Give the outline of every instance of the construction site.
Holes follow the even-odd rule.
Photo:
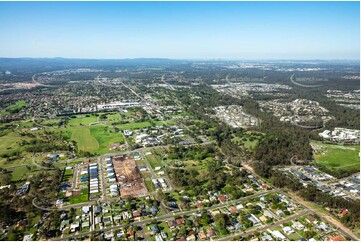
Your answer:
[[[147,195],[148,191],[145,185],[144,180],[141,174],[133,157],[125,155],[119,155],[112,158],[115,172],[118,184],[119,184],[120,192],[121,197],[130,197],[128,196],[137,197]]]

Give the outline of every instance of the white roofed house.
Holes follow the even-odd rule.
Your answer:
[[[295,232],[291,227],[287,226],[285,227],[283,227],[283,231],[287,234],[289,234],[287,235],[291,234]]]
[[[293,228],[299,230],[303,230],[304,229],[304,225],[298,221],[297,221],[293,223],[292,226]]]
[[[254,227],[255,226],[260,225],[261,222],[255,215],[251,214],[247,216],[247,219],[251,221]]]
[[[271,233],[274,238],[278,240],[286,240],[286,238],[281,232],[277,230],[273,230]]]

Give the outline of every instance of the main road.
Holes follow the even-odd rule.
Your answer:
[[[129,225],[134,225],[141,226],[146,223],[148,223],[154,220],[155,219],[158,221],[163,221],[167,220],[172,219],[176,216],[182,216],[195,213],[200,211],[203,209],[193,209],[186,211],[180,212],[173,214],[168,214],[161,216],[142,220],[129,223]],[[264,191],[259,193],[241,198],[236,200],[228,201],[224,203],[218,204],[204,209],[208,210],[212,210],[231,205],[238,203],[242,201],[250,199],[264,195],[269,193],[272,191]],[[57,238],[51,239],[56,241],[61,240],[67,240],[77,238],[81,236],[85,236],[91,234],[92,232],[90,231],[86,232],[72,235],[61,238]],[[119,225],[101,229],[97,230],[97,231],[101,232],[105,232],[107,231],[121,228],[125,226],[125,224],[123,225]]]

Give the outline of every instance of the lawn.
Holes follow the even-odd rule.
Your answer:
[[[160,165],[157,160],[155,156],[153,154],[151,155],[147,155],[145,156],[147,159],[153,170],[154,169],[156,169],[154,168],[160,166]]]
[[[1,154],[6,153],[6,152],[11,150],[11,151],[20,146],[16,143],[19,142],[21,140],[21,136],[18,133],[14,132],[9,132],[9,133],[5,135],[0,137],[0,152]]]
[[[248,139],[250,138],[235,137],[233,139],[232,137],[232,142],[236,143],[239,144],[237,143],[243,144],[245,148],[250,149],[254,149],[255,147],[258,143],[258,139],[254,138],[253,140]]]
[[[117,143],[119,144],[123,144],[124,143],[124,139],[123,135],[114,132],[114,129],[110,127],[99,125],[96,126],[90,127],[90,134],[96,139],[99,144],[99,149],[98,147],[97,153],[101,154],[110,152],[109,151],[109,145]]]
[[[78,150],[96,153],[100,154],[109,153],[109,145],[117,143],[122,144],[124,143],[124,139],[123,135],[114,132],[114,129],[110,127],[101,125],[97,125],[95,126],[83,127],[73,128],[67,129],[72,132],[71,139],[76,141],[77,143]]]
[[[12,181],[16,181],[21,180],[24,176],[26,172],[29,172],[28,168],[25,166],[20,166],[22,167],[17,167],[13,169],[11,169],[12,171]]]
[[[72,180],[74,172],[73,169],[67,169],[69,170],[65,170],[64,175],[62,180],[64,181],[68,181],[70,182]]]
[[[82,116],[77,116],[76,118],[72,118],[70,119],[68,124],[71,126],[90,125],[88,124],[90,124],[98,121],[98,117],[94,116],[88,116],[90,117]]]
[[[359,161],[360,145],[346,146],[327,144],[320,142],[314,142],[312,143],[322,147],[323,152],[318,154],[314,154],[314,158],[317,164],[322,168],[324,168],[334,173],[342,173],[343,171],[354,172],[358,172],[360,169],[360,159]]]
[[[78,195],[77,196],[73,196],[69,198],[69,203],[72,204],[83,203],[88,201],[88,193],[84,194]],[[82,188],[82,192],[83,194],[83,190]]]
[[[188,168],[191,167],[197,167],[197,170],[199,170],[207,168],[207,161],[206,159],[201,161],[187,160],[182,163]]]
[[[71,139],[76,141],[78,149],[84,151],[93,152],[99,149],[99,144],[96,138],[92,136],[89,128],[87,127],[82,127],[78,128],[72,129],[72,134]]]
[[[250,141],[248,138],[247,141],[244,142],[244,147],[248,149],[254,149],[258,143],[258,140],[256,140]]]
[[[143,159],[139,160],[135,160],[138,167],[139,166],[146,166],[146,165]]]
[[[144,128],[152,126],[153,125],[149,122],[131,122],[131,123],[116,125],[120,130],[132,130],[137,129]],[[167,124],[174,124],[174,122],[170,121],[156,121],[154,122],[156,126],[161,126]]]
[[[61,119],[49,119],[42,121],[41,124],[47,126],[57,126],[59,124],[60,120]]]
[[[295,232],[296,233],[289,234],[291,235],[286,235],[290,240],[295,241],[299,241],[302,237],[302,236]],[[285,234],[284,232],[283,234]]]
[[[34,166],[20,166],[18,167],[12,168],[8,168],[9,171],[12,171],[12,181],[18,181],[25,178],[31,173],[35,172],[39,170],[39,168]]]
[[[19,111],[27,106],[27,102],[23,100],[21,101],[19,101],[14,104],[7,107],[6,110],[7,112],[11,113],[15,113],[19,112]]]
[[[146,186],[146,187],[149,192],[151,192],[155,191],[154,186],[151,180],[146,180],[144,181]]]

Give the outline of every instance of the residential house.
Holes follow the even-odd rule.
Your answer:
[[[198,233],[198,238],[199,240],[203,240],[207,239],[207,238],[206,234],[202,231],[203,232]]]
[[[176,222],[179,226],[185,223],[185,220],[183,218],[179,218],[175,220],[177,221]]]
[[[32,236],[33,238],[33,234],[29,234],[27,235],[26,235],[23,237],[23,241],[33,241]]]
[[[186,238],[187,241],[195,241],[196,239],[196,238],[194,234],[191,235]]]
[[[253,226],[261,225],[260,224],[261,222],[255,215],[251,214],[247,216],[247,219],[252,222]]]
[[[237,208],[234,206],[233,206],[229,208],[229,212],[232,214],[238,213],[237,212]]]
[[[337,234],[339,235],[333,235],[335,236],[331,235],[328,235],[327,238],[331,241],[346,241],[345,237],[342,237],[344,236]]]
[[[276,212],[277,216],[281,217],[285,216],[284,212],[281,210],[277,210]]]
[[[149,228],[151,228],[152,234],[157,234],[155,233],[159,232],[159,229],[157,225],[153,225]]]
[[[289,235],[295,232],[291,227],[287,226],[285,226],[284,228],[283,226],[283,231],[287,234]]]
[[[213,228],[212,227],[208,227],[210,228],[207,228],[207,235],[208,237],[212,237],[216,236],[216,234]]]
[[[137,218],[141,216],[140,212],[136,210],[135,211],[134,210],[132,214],[134,218]]]
[[[326,232],[326,233],[330,231],[330,229],[324,222],[320,222],[322,223],[319,223],[316,227],[319,231]]]
[[[313,224],[317,223],[317,221],[313,216],[309,216],[304,220],[309,223],[315,223]]]
[[[70,230],[71,232],[75,232],[75,231],[79,230],[79,226],[80,226],[79,222],[75,222],[70,225]]]
[[[348,211],[348,209],[343,209],[339,212],[339,216],[342,217],[346,215],[347,215]]]
[[[263,215],[269,218],[275,218],[275,214],[270,211],[271,210],[266,209],[265,211],[264,209]]]
[[[172,220],[168,221],[167,220],[168,227],[171,229],[173,229],[177,227],[178,225],[176,221]]]
[[[298,221],[294,222],[293,221],[292,227],[295,229],[299,230],[303,230],[305,228],[303,224]]]
[[[82,208],[82,212],[85,214],[89,213],[90,209],[90,206],[83,206]]]
[[[280,240],[286,240],[286,238],[281,232],[277,230],[273,230],[271,233],[271,234],[275,239]]]

